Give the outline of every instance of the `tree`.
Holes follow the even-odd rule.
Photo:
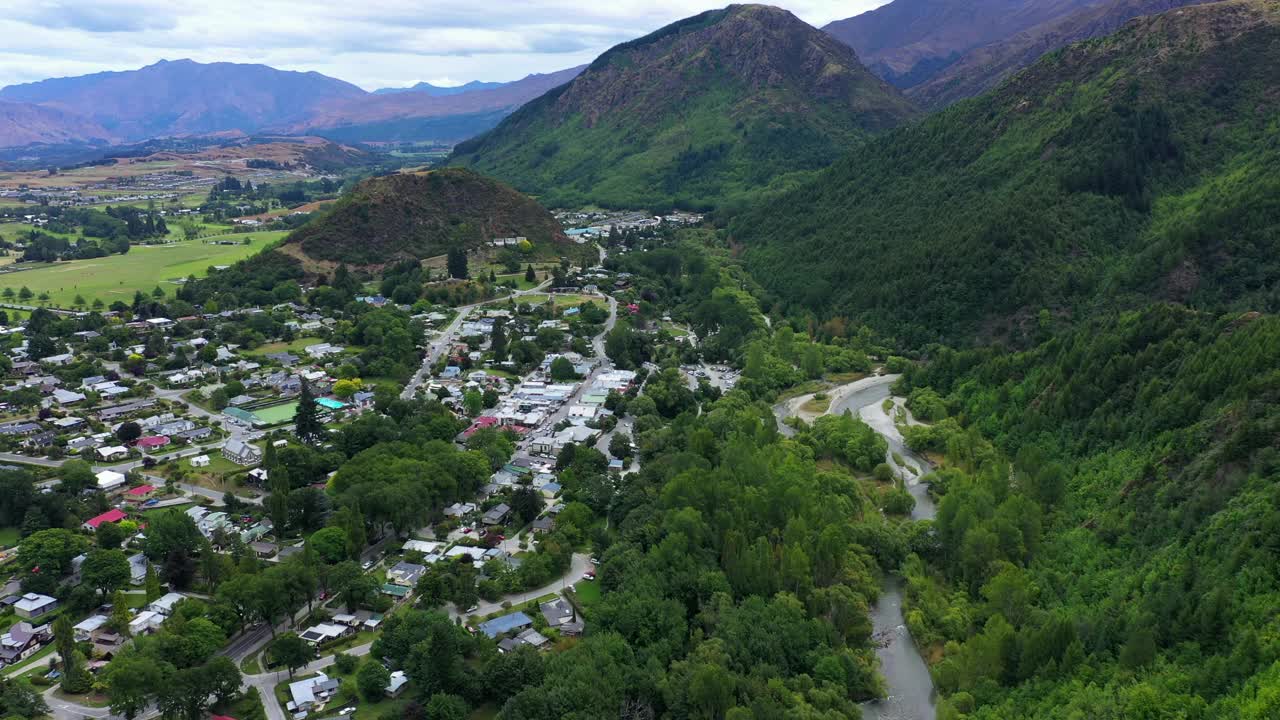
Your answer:
[[[58,579],[71,572],[73,559],[87,549],[88,543],[84,537],[71,531],[58,528],[37,531],[23,539],[18,550],[18,564],[25,574],[23,579],[24,587],[38,591],[55,589]]]
[[[125,636],[129,636],[129,626],[131,618],[127,601],[123,592],[118,590],[113,594],[112,601],[112,610],[109,619],[109,626],[119,634]]]
[[[156,691],[164,682],[163,672],[160,666],[154,659],[142,656],[135,651],[130,650],[117,657],[108,665],[103,673],[104,682],[112,713],[122,716],[127,720],[132,720],[148,708]]]
[[[279,635],[271,644],[268,651],[273,662],[284,666],[288,669],[291,679],[296,669],[305,665],[315,658],[317,654],[316,648],[295,633],[289,632]]]
[[[310,546],[321,560],[328,564],[338,563],[348,557],[346,532],[341,528],[331,526],[319,530],[312,534],[308,542]]]
[[[456,695],[441,693],[436,693],[430,697],[425,707],[425,715],[427,720],[466,720],[470,712],[470,708],[464,699]]]
[[[631,436],[621,431],[613,433],[608,446],[610,454],[616,458],[623,459],[630,457],[632,453],[631,444]]]
[[[566,358],[562,356],[554,359],[550,366],[550,375],[553,381],[566,381],[576,379],[578,375],[572,363]]]
[[[369,659],[362,665],[357,673],[356,679],[361,694],[368,702],[376,702],[383,697],[390,682],[390,673],[387,668],[375,660]]]
[[[154,567],[148,561],[144,582],[144,590],[146,601],[150,603],[162,596],[162,588]]]
[[[84,692],[90,688],[91,680],[84,666],[84,660],[83,656],[76,647],[73,627],[68,613],[63,613],[53,622],[53,629],[56,646],[61,658],[63,675],[61,681],[62,688],[65,692],[74,694]]]
[[[121,424],[116,432],[116,436],[124,445],[130,445],[137,441],[142,435],[142,429],[138,423],[132,421],[128,421]]]
[[[96,476],[90,464],[82,460],[75,459],[65,462],[60,473],[60,488],[69,495],[77,495],[86,490],[96,486]]]
[[[121,527],[120,523],[101,523],[94,533],[95,539],[98,547],[105,549],[118,549],[126,536],[125,530]]]
[[[294,419],[295,427],[295,433],[300,440],[310,445],[316,445],[329,436],[320,419],[319,408],[309,383],[304,380]]]
[[[148,558],[156,562],[167,560],[172,553],[179,552],[188,556],[194,556],[199,550],[204,538],[190,516],[176,510],[169,509],[148,514],[150,525],[147,530],[144,551]]]
[[[543,503],[538,491],[530,487],[519,487],[512,493],[511,509],[524,524],[534,520],[542,509]]]
[[[229,403],[229,399],[228,394],[225,388],[219,387],[212,391],[209,396],[209,405],[215,410],[221,411],[227,407]]]
[[[532,265],[533,264],[528,264],[525,273],[524,278],[526,282],[532,283],[536,283],[537,279],[536,273]]]
[[[448,249],[446,263],[448,272],[450,277],[456,279],[468,279],[468,261],[465,249],[456,245]]]
[[[129,561],[121,550],[96,549],[89,552],[81,566],[81,576],[85,584],[98,590],[105,601],[106,597],[116,590],[128,584],[131,577],[131,569]]]
[[[337,397],[345,400],[350,398],[361,389],[361,382],[357,379],[343,379],[337,381],[333,387],[333,394]]]

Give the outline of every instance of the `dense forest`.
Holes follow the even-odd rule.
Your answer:
[[[1280,187],[1274,169],[1280,161],[1280,137],[1275,127],[1280,40],[1274,2],[1235,2],[1192,7],[1135,21],[1115,35],[1058,50],[995,90],[862,146],[811,182],[734,218],[730,229],[756,276],[787,313],[810,312],[864,322],[910,346],[1004,336],[1032,340],[1043,323],[1166,298],[1206,309],[1278,310]]]
[[[903,568],[909,580],[908,625],[919,643],[941,650],[934,676],[946,699],[941,717],[1006,718],[1112,717],[1275,718],[1279,652],[1274,640],[1280,578],[1277,574],[1280,462],[1276,439],[1280,424],[1280,320],[1254,313],[1220,316],[1162,305],[1067,331],[1026,352],[937,350],[929,363],[909,373],[901,391],[916,394],[929,387],[941,396],[948,419],[906,433],[912,446],[948,457],[933,486],[941,496],[933,554],[910,558]],[[1031,524],[1031,542],[1010,542],[1012,528]]]

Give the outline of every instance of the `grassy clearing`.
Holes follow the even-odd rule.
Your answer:
[[[133,246],[127,254],[93,259],[41,265],[28,270],[11,271],[0,275],[0,289],[28,287],[36,294],[48,293],[54,306],[71,307],[75,297],[80,294],[89,304],[96,298],[107,304],[117,301],[131,302],[136,291],[149,293],[158,285],[171,297],[178,286],[169,282],[192,275],[202,277],[210,266],[228,265],[257,253],[282,237],[284,232],[260,232],[222,236],[221,239],[240,240],[252,237],[252,244],[218,245],[203,241],[195,241],[156,246]]]
[[[260,653],[255,653],[244,660],[241,665],[241,670],[246,674],[261,674],[263,671],[260,660]]]
[[[314,337],[304,337],[287,342],[268,343],[251,350],[245,350],[242,354],[261,356],[283,352],[289,352],[300,356],[304,355],[304,350],[307,346],[325,342],[321,339]]]
[[[16,527],[0,527],[0,547],[7,548],[13,547],[17,545],[20,539],[20,529]]]
[[[573,592],[576,599],[585,612],[600,602],[602,597],[602,593],[599,582],[582,582],[573,586]]]
[[[822,414],[827,412],[831,404],[831,399],[826,393],[820,392],[815,394],[813,398],[803,404],[801,408],[803,411],[816,414]]]

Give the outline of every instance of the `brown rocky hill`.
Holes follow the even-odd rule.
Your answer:
[[[324,215],[291,234],[286,241],[284,251],[316,260],[367,266],[379,266],[409,258],[421,259],[443,254],[453,247],[473,248],[495,238],[524,236],[534,243],[566,242],[560,223],[537,202],[502,183],[466,169],[450,168],[433,171],[395,174],[366,180],[329,208]]]

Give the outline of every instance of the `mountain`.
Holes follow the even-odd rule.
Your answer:
[[[366,180],[331,206],[325,214],[291,234],[281,249],[288,254],[310,260],[376,267],[407,258],[423,258],[440,255],[453,246],[476,247],[493,238],[524,236],[536,244],[566,241],[560,223],[538,203],[506,185],[466,169],[450,168],[427,172],[393,174]]]
[[[308,113],[324,103],[367,96],[365,91],[349,83],[316,73],[283,71],[263,65],[224,63],[201,64],[190,60],[162,61],[135,71],[97,73],[78,77],[52,79],[0,89],[0,100],[30,103],[77,114],[97,123],[121,140],[131,141],[166,135],[199,134],[236,130],[250,132]]]
[[[1104,4],[1110,0],[895,0],[872,11],[827,25],[823,29],[854,49],[862,61],[873,72],[900,88],[908,88],[928,79],[970,50],[1003,40],[1027,29],[1086,8]]]
[[[1083,42],[1052,53],[991,91],[860,147],[812,181],[741,215],[730,226],[733,243],[745,248],[746,262],[785,309],[865,322],[919,348],[933,341],[962,342],[981,336],[1030,334],[1049,321],[1166,299],[1223,311],[1280,309],[1280,175],[1280,138],[1273,129],[1280,98],[1280,2],[1261,0],[1193,6],[1133,21],[1110,37]]]
[[[781,9],[757,5],[734,5],[686,19],[605,52],[575,80],[527,104],[489,133],[459,145],[450,161],[493,174],[555,206],[592,202],[612,206],[711,206],[755,192],[794,173],[824,167],[852,145],[915,116],[913,105],[862,67],[850,49]]]
[[[494,82],[471,81],[462,85],[456,86],[438,86],[425,82],[420,82],[410,87],[402,88],[381,88],[372,92],[376,95],[393,94],[409,92],[420,92],[437,97],[448,96],[483,90],[492,90],[500,88],[510,83]]]
[[[0,100],[0,147],[20,147],[35,144],[71,144],[109,141],[113,135],[92,120],[63,110],[26,103]]]
[[[437,95],[426,92],[404,92],[367,96],[327,103],[306,116],[282,125],[276,129],[296,134],[318,134],[342,142],[432,141],[450,143],[467,139],[492,128],[520,106],[550,90],[572,80],[584,68],[576,67],[548,74],[536,74],[490,89],[480,89],[448,95]]]

